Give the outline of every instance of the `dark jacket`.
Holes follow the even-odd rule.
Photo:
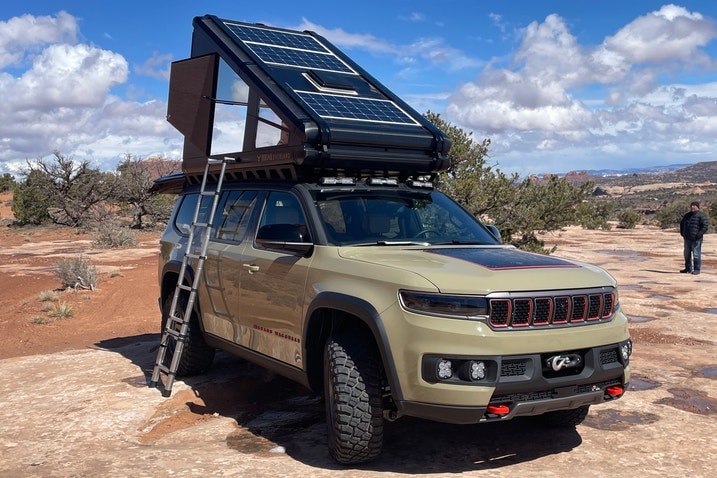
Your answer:
[[[702,240],[703,236],[707,231],[709,226],[707,216],[700,210],[693,212],[689,212],[683,216],[680,225],[680,234],[684,239],[693,241],[698,240]]]

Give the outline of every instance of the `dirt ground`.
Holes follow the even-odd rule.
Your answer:
[[[626,473],[635,476],[710,477],[717,455],[714,433],[717,410],[717,236],[707,235],[703,248],[703,273],[699,276],[681,274],[681,241],[677,232],[641,227],[634,230],[586,231],[576,227],[545,237],[546,245],[558,244],[556,255],[583,260],[605,267],[621,284],[620,301],[631,322],[631,334],[635,343],[630,391],[620,400],[592,408],[587,420],[574,431],[548,431],[525,419],[480,426],[455,426],[404,418],[387,425],[383,456],[378,461],[351,469],[339,467],[328,458],[321,400],[303,388],[229,355],[218,354],[214,369],[206,375],[176,382],[170,399],[147,385],[159,340],[156,272],[158,233],[141,234],[139,246],[127,249],[96,249],[88,234],[76,234],[61,228],[1,228],[0,233],[0,446],[0,477],[168,476],[243,476],[380,477],[411,476],[601,476]],[[91,260],[101,274],[97,290],[61,291],[53,272],[59,259],[81,255]],[[74,316],[45,323],[49,307],[60,302],[72,305]],[[0,221],[11,217],[6,195],[0,195]],[[40,301],[41,293],[56,291],[56,302]]]

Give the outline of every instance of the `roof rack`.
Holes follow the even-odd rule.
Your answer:
[[[300,32],[257,24],[242,23],[207,15],[194,18],[191,57],[172,63],[167,120],[184,135],[183,170],[189,182],[200,183],[208,159],[235,159],[227,164],[226,177],[240,179],[291,179],[322,176],[327,172],[354,176],[377,175],[406,177],[432,174],[447,168],[450,142],[445,134],[365,71],[323,37],[309,31]]]

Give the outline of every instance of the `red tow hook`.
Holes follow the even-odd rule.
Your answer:
[[[486,409],[487,414],[492,414],[500,416],[503,416],[508,414],[510,410],[508,406],[503,404],[498,404],[500,405],[488,405]]]
[[[611,387],[607,387],[605,391],[607,395],[608,395],[612,398],[617,398],[623,395],[624,394],[624,390],[622,386],[609,386]]]

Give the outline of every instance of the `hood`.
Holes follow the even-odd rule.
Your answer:
[[[522,251],[512,246],[475,246],[465,247],[441,246],[425,248],[386,246],[340,248],[339,254],[345,258],[400,269],[417,274],[434,284],[440,292],[473,294],[506,291],[532,291],[582,288],[615,285],[614,279],[605,271],[595,266],[576,261]]]

